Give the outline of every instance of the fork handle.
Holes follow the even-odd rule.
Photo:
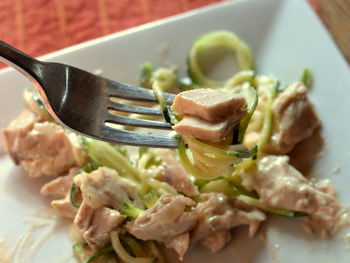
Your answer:
[[[17,70],[23,74],[33,82],[38,82],[40,81],[44,65],[44,63],[35,59],[32,57],[24,53],[3,41],[0,41],[0,60]]]

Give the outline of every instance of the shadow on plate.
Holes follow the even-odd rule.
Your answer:
[[[17,200],[24,203],[36,205],[45,203],[46,198],[40,195],[40,188],[46,183],[53,179],[53,177],[45,176],[38,178],[32,178],[27,175],[25,170],[21,167],[12,166],[6,174],[6,177],[4,181],[4,188],[7,194]]]
[[[305,176],[309,176],[317,160],[322,154],[324,144],[324,140],[321,134],[321,128],[318,128],[313,135],[308,138],[295,146],[295,148],[289,153],[290,159],[290,163]]]
[[[261,238],[264,234],[264,226],[260,229],[254,238],[249,238],[248,233],[248,227],[243,226],[231,229],[232,238],[231,242],[225,246],[225,248],[220,251],[216,253],[212,253],[209,249],[200,244],[198,244],[190,249],[185,256],[184,261],[177,260],[177,254],[172,250],[164,250],[165,257],[167,262],[176,263],[190,263],[194,262],[209,263],[217,262],[224,263],[228,263],[237,262],[241,263],[252,262],[256,262],[256,259],[260,258],[262,253],[266,253],[266,242]],[[266,256],[264,254],[264,259]]]

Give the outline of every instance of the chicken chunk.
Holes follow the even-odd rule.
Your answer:
[[[68,194],[65,198],[51,201],[50,205],[53,207],[53,208],[60,216],[71,219],[74,219],[77,213],[78,209],[72,206],[69,195]]]
[[[3,130],[3,133],[6,149],[16,164],[22,164],[28,172],[29,176],[34,177],[38,177],[42,175],[58,175],[63,173],[74,167],[80,167],[85,163],[86,157],[85,153],[76,134],[66,132],[59,125],[49,122],[36,122],[35,115],[28,111],[24,111],[20,116],[11,123],[8,127]]]
[[[84,202],[83,202],[79,209],[77,214],[74,220],[74,224],[79,230],[82,236],[89,246],[95,250],[102,248],[107,244],[109,240],[109,233],[120,225],[125,222],[126,217],[122,215],[116,210],[111,209],[104,207],[102,207],[95,209],[92,208]]]
[[[222,141],[233,129],[237,121],[233,119],[227,119],[221,122],[213,123],[195,117],[189,116],[184,116],[184,118],[172,127],[176,132],[180,134],[185,136],[189,136],[207,141],[218,142]]]
[[[231,241],[231,232],[230,234],[229,230],[221,230],[215,232],[209,236],[205,238],[201,241],[202,244],[207,247],[214,253],[220,251],[225,245]]]
[[[175,98],[173,103],[172,108],[175,112],[178,112],[183,114],[188,115],[211,122],[215,123],[223,121],[229,117],[236,116],[235,120],[238,120],[245,112],[242,108],[245,103],[245,99],[240,95],[230,92],[204,88],[180,92]]]
[[[5,148],[7,152],[12,159],[15,164],[19,165],[22,158],[22,148],[24,147],[21,142],[22,139],[26,137],[28,133],[32,130],[34,125],[38,121],[36,114],[35,114],[27,109],[24,109],[17,118],[12,121],[7,128],[2,129],[2,134]]]
[[[51,205],[61,216],[69,218],[74,218],[77,212],[77,208],[73,207],[70,201],[70,192],[72,185],[74,176],[78,170],[77,168],[73,168],[69,170],[69,174],[65,176],[61,176],[47,183],[41,188],[40,193],[46,196],[52,196],[59,199],[51,201]]]
[[[156,204],[144,212],[128,225],[128,232],[129,232],[136,237],[143,240],[155,240],[167,243],[169,243],[176,237],[189,231],[195,224],[198,217],[197,212],[193,211],[185,212],[185,208],[189,206],[193,206],[196,204],[192,199],[179,195],[164,194],[160,198]]]
[[[64,198],[70,191],[73,181],[73,179],[76,174],[78,170],[78,168],[71,168],[69,171],[68,175],[62,176],[60,176],[49,182],[43,185],[40,191],[41,194],[47,196],[51,196],[59,198]]]
[[[131,202],[129,197],[134,195],[137,189],[135,185],[129,180],[125,178],[120,177],[117,171],[106,167],[101,167],[96,170],[90,173],[83,172],[78,175],[74,178],[74,183],[79,186],[82,193],[83,199],[86,203],[88,205],[93,208],[98,208],[102,206],[110,206],[116,209],[120,209],[124,202]]]
[[[25,101],[28,108],[31,112],[35,113],[39,121],[51,121],[55,120],[53,118],[47,110],[44,105],[42,101],[36,91],[32,89],[26,89],[23,94],[24,101]]]
[[[191,232],[191,243],[195,243],[204,239],[219,231],[230,229],[240,225],[249,225],[249,232],[250,236],[253,236],[257,230],[261,221],[264,221],[266,218],[265,214],[255,208],[240,201],[228,198],[226,195],[219,193],[212,193],[208,194],[202,194],[200,197],[200,201],[195,209],[199,214],[198,222]]]
[[[310,184],[306,178],[292,166],[289,163],[289,156],[267,156],[258,161],[257,171],[256,173],[246,174],[243,178],[243,184],[246,188],[256,190],[258,193],[262,202],[271,207],[276,207],[303,212],[310,214],[314,214],[323,209],[327,209],[335,204],[335,199],[333,195],[318,190]]]
[[[158,179],[167,183],[174,187],[178,191],[190,197],[195,196],[199,194],[197,187],[194,185],[189,176],[183,167],[176,159],[175,153],[168,149],[159,149],[154,153],[162,159],[162,169]]]
[[[175,237],[169,242],[166,244],[167,248],[174,249],[178,255],[180,260],[182,261],[185,254],[189,247],[190,243],[190,236],[188,232],[186,232],[184,233],[179,235]]]
[[[291,151],[297,143],[311,136],[316,129],[320,125],[320,121],[315,111],[313,106],[307,98],[307,88],[301,83],[292,84],[277,97],[272,106],[275,126],[271,138],[270,142],[263,151],[273,154],[285,154]]]

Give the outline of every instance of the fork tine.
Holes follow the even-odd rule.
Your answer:
[[[109,84],[108,95],[111,97],[123,98],[124,99],[141,101],[150,102],[158,102],[152,90],[146,89],[144,88],[131,86],[126,84],[120,83],[113,81],[108,80],[110,85]],[[163,93],[167,104],[171,105],[174,99],[176,95],[169,93],[164,92],[166,93]]]
[[[129,126],[135,126],[148,128],[163,129],[171,129],[171,124],[165,122],[161,122],[145,120],[132,118],[116,115],[109,113],[108,112],[105,122],[109,122],[122,125]]]
[[[158,109],[151,108],[147,107],[137,106],[124,104],[113,101],[110,101],[109,104],[108,109],[125,112],[142,114],[146,115],[150,115],[161,116],[162,114],[162,112]]]
[[[114,143],[118,142],[122,144],[137,146],[142,146],[162,148],[176,148],[178,145],[178,139],[173,137],[156,135],[147,134],[136,132],[121,130],[116,129],[106,126],[101,129],[102,136],[96,139],[102,139]]]

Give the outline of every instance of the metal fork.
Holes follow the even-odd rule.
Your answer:
[[[158,129],[171,129],[171,125],[168,123],[131,118],[114,114],[108,110],[112,110],[149,115],[162,115],[161,110],[145,107],[122,104],[111,100],[111,98],[120,98],[133,101],[154,102],[158,102],[151,90],[132,86],[104,78],[71,66],[59,63],[44,62],[35,59],[0,40],[0,59],[22,73],[31,80],[34,86],[39,93],[46,107],[52,116],[62,125],[74,131],[90,137],[110,142],[139,146],[173,148],[178,146],[178,139],[168,136],[155,135],[117,129],[106,125],[107,123],[111,123],[129,126],[134,126]],[[164,93],[167,104],[171,104],[175,95],[168,93]]]

